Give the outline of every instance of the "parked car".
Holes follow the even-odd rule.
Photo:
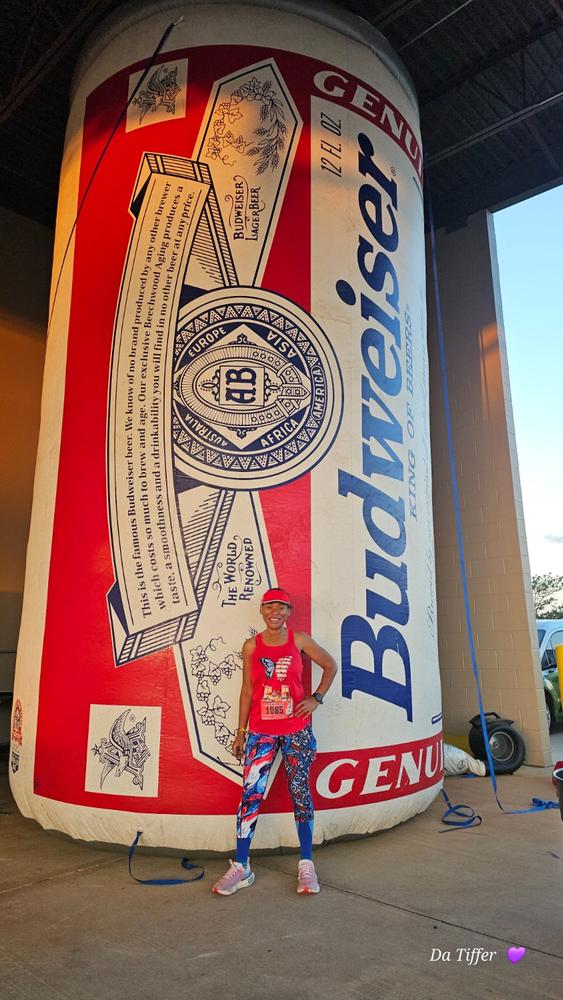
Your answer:
[[[556,722],[563,722],[563,707],[554,650],[555,646],[563,644],[563,619],[554,619],[552,620],[537,620],[538,637],[545,698],[548,728],[550,732]]]

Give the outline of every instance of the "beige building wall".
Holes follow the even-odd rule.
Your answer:
[[[437,250],[451,412],[471,612],[485,710],[512,719],[525,738],[528,764],[548,766],[550,755],[517,458],[492,216],[485,211],[470,218],[465,228],[437,234]],[[428,305],[431,396],[431,420],[439,646],[445,732],[468,735],[468,720],[479,711],[467,635],[450,472],[435,315],[431,260],[428,254]]]
[[[0,399],[1,450],[0,477],[0,745],[9,739],[9,704],[1,695],[12,690],[16,648],[19,629],[39,423],[43,367],[44,361],[53,236],[50,229],[0,207],[0,353],[2,373]]]

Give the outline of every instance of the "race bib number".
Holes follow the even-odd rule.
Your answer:
[[[267,685],[264,690],[264,696],[261,701],[261,719],[266,720],[288,718],[293,716],[293,701],[290,695],[289,687],[284,685],[280,690],[275,690]]]

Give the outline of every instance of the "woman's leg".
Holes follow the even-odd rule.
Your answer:
[[[300,852],[301,860],[312,860],[312,845],[314,813],[309,777],[311,765],[315,757],[316,749],[316,742],[310,725],[301,730],[282,738],[281,748],[288,781],[289,789],[293,804],[295,820],[300,844]]]
[[[262,802],[270,771],[278,749],[278,737],[260,734],[248,733],[245,751],[242,798],[237,814],[237,842],[236,861],[247,867],[251,841],[253,837],[260,807]]]

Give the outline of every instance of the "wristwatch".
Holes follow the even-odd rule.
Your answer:
[[[323,696],[318,692],[312,693],[312,697],[316,700],[318,704],[322,705],[323,703]]]

